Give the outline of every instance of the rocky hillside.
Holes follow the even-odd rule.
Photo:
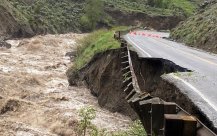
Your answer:
[[[82,16],[89,11],[85,11],[86,6],[89,1],[102,1],[104,5],[100,15],[100,18],[97,23],[97,28],[106,27],[110,27],[116,25],[139,25],[151,27],[157,29],[170,29],[176,26],[179,22],[192,14],[197,9],[197,5],[195,1],[181,0],[166,0],[162,1],[156,0],[153,1],[147,0],[84,0],[1,0],[0,7],[0,37],[14,37],[31,36],[36,34],[53,33],[80,32],[84,30],[81,21]]]
[[[79,4],[81,3],[67,0],[62,1],[46,0],[37,0],[39,1],[31,0],[2,0],[0,4],[0,35],[1,39],[13,37],[23,37],[31,36],[36,34],[55,33],[78,32],[79,30],[79,17],[81,16],[83,8],[83,4]]]
[[[217,3],[215,2],[216,3],[211,3],[211,4],[205,7],[206,8],[202,10],[195,15],[191,17],[184,22],[180,23],[178,27],[173,30],[171,34],[171,37],[177,40],[185,43],[191,46],[203,49],[207,51],[217,53],[217,7]]]
[[[33,32],[30,26],[27,21],[18,10],[13,7],[9,2],[5,0],[1,0],[0,7],[0,40],[11,36],[16,36],[14,37],[21,36],[29,36],[33,35]]]

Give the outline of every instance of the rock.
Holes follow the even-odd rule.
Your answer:
[[[11,44],[8,43],[4,41],[0,41],[0,47],[7,48],[7,49],[11,48]]]
[[[74,51],[72,52],[68,52],[64,55],[68,57],[69,57],[72,62],[75,56],[76,56],[76,52]]]
[[[13,8],[8,1],[4,0],[2,0],[0,4],[0,37],[4,37],[4,39],[10,38],[13,37],[17,38],[24,37],[30,37],[34,35],[34,33],[30,26],[28,22],[22,21],[15,17],[14,13],[16,9]]]

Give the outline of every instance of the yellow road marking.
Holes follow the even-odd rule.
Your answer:
[[[188,55],[196,58],[203,61],[213,65],[217,66],[217,63],[215,63],[206,59],[199,57],[195,55],[193,55],[184,51],[183,51],[179,49],[178,50]],[[160,42],[169,47],[175,48],[171,46],[170,46],[167,44],[159,40],[155,39],[156,41]]]

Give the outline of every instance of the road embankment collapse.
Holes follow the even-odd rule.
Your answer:
[[[107,51],[96,54],[84,67],[77,71],[68,71],[67,74],[70,85],[74,85],[78,86],[84,84],[90,89],[92,94],[97,97],[99,105],[104,108],[108,109],[113,112],[118,112],[131,117],[133,119],[139,118],[126,99],[126,95],[124,91],[123,84],[123,79],[121,69],[121,49],[113,49]],[[174,102],[185,110],[192,115],[197,117],[200,121],[201,119],[205,125],[214,130],[209,120],[200,111],[188,97],[187,95],[182,93],[176,85],[165,78],[169,73],[186,72],[190,72],[190,70],[183,68],[168,60],[163,59],[159,58],[139,58],[136,52],[131,51],[131,57],[134,70],[138,83],[139,87],[143,92],[141,93],[149,93],[154,97],[158,97],[168,102]]]
[[[110,111],[123,113],[122,114],[130,116],[133,120],[134,119],[138,118],[136,114],[130,106],[125,99],[125,95],[123,91],[122,84],[123,79],[122,78],[121,68],[120,63],[121,63],[120,54],[120,50],[118,49],[113,49],[100,53],[96,54],[90,61],[89,63],[84,66],[84,67],[77,71],[71,72],[68,71],[67,74],[70,85],[73,85],[86,84],[91,91],[92,94],[98,98],[98,102],[100,106],[109,109]]]

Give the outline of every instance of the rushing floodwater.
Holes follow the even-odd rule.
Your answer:
[[[83,38],[83,35],[73,34],[67,34],[63,35],[53,35],[37,36],[29,39],[15,40],[9,40],[8,43],[12,44],[12,49],[6,49],[0,48],[0,109],[6,109],[6,112],[0,114],[0,135],[34,136],[49,135],[74,135],[73,128],[73,124],[79,119],[78,114],[79,109],[86,106],[93,106],[97,112],[97,118],[92,122],[99,127],[108,129],[109,131],[113,131],[122,129],[126,129],[131,122],[129,118],[117,113],[112,113],[98,106],[97,99],[90,94],[88,89],[84,87],[69,87],[65,73],[68,67],[72,65],[69,58],[65,56],[66,53],[73,50],[77,39]]]

